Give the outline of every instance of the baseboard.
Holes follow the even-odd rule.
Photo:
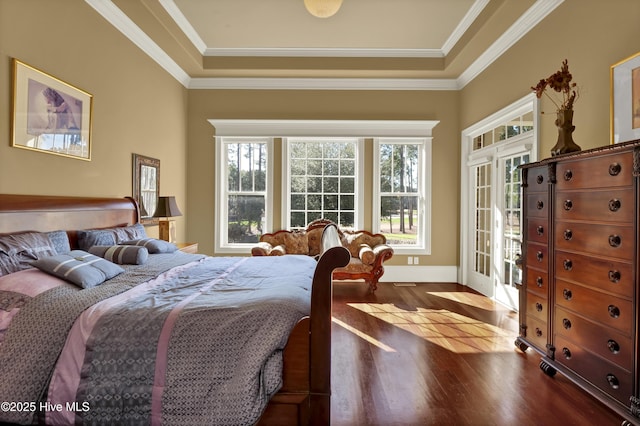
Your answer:
[[[457,266],[408,266],[384,265],[384,274],[381,278],[379,282],[457,282]]]

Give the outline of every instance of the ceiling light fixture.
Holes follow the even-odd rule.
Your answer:
[[[309,13],[314,16],[320,18],[327,18],[332,16],[340,9],[343,0],[304,0],[305,6]]]

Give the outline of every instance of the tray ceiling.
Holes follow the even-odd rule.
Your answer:
[[[308,13],[302,0],[84,0],[187,88],[308,88],[342,90],[388,89],[399,90],[454,90],[463,87],[565,0],[344,0],[340,10],[330,18],[317,18]]]

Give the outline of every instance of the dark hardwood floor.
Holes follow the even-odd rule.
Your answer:
[[[525,354],[514,346],[518,324],[516,313],[457,284],[418,284],[414,287],[397,287],[390,283],[380,283],[374,295],[368,294],[364,283],[335,282],[334,287],[332,342],[332,378],[331,421],[333,426],[406,425],[620,425],[623,419],[558,373],[553,379],[539,369],[540,356],[530,348]]]

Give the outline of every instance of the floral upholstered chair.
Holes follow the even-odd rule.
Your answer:
[[[348,249],[351,255],[351,259],[348,265],[342,268],[335,269],[333,275],[334,280],[353,280],[362,279],[368,284],[371,292],[376,290],[377,284],[384,273],[383,262],[393,257],[393,249],[386,244],[386,237],[381,234],[374,234],[366,230],[352,231],[340,231],[342,245]],[[289,254],[316,256],[320,255],[322,234],[325,226],[332,222],[324,219],[320,219],[310,223],[305,230],[292,231],[286,230],[280,230],[276,232],[263,234],[258,244],[252,248],[252,256],[275,256]]]

